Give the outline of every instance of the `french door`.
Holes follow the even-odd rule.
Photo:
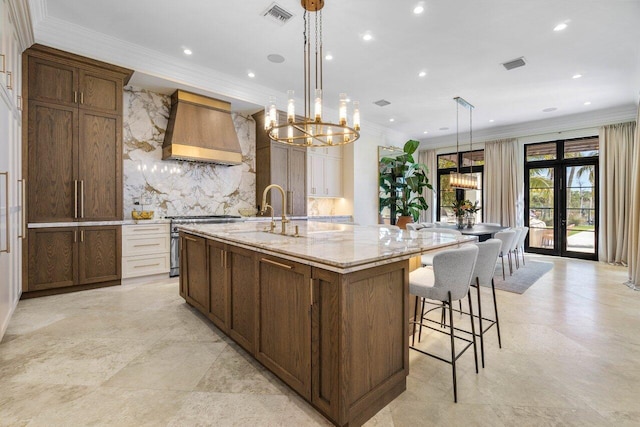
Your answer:
[[[531,145],[526,147],[526,160],[525,183],[527,194],[525,205],[529,215],[525,216],[530,228],[527,245],[527,251],[536,253],[597,260],[598,188],[598,175],[597,138],[584,139]]]

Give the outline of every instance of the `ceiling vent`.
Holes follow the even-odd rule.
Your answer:
[[[373,103],[379,106],[382,107],[386,106],[390,104],[390,102],[384,99],[382,99],[380,100],[376,101]]]
[[[283,8],[276,3],[272,3],[266,10],[262,12],[262,16],[276,23],[281,26],[287,23],[294,15]]]
[[[525,66],[526,64],[524,57],[521,57],[516,59],[506,62],[502,64],[506,70],[511,70],[520,67]]]

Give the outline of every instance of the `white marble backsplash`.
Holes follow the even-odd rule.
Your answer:
[[[253,207],[255,203],[255,125],[253,118],[231,113],[242,151],[243,163],[237,166],[225,166],[203,163],[168,160],[162,160],[162,145],[169,116],[171,102],[168,96],[133,87],[126,87],[124,93],[123,139],[123,163],[124,181],[123,202],[125,219],[130,218],[133,208],[140,210],[141,206],[134,206],[134,198],[143,198],[145,210],[154,210],[156,219],[171,215],[237,215],[240,207]]]

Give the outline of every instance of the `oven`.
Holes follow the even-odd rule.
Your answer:
[[[179,237],[178,226],[186,224],[198,224],[221,223],[227,223],[243,221],[240,216],[222,215],[214,215],[210,216],[167,216],[166,218],[171,219],[170,230],[170,277],[175,277],[179,275],[179,268],[180,264],[179,255]]]

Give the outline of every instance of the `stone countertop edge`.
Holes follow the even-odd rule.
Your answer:
[[[170,224],[170,219],[131,220],[127,220],[101,221],[66,222],[40,223],[28,223],[28,229],[37,228],[69,227],[97,226],[118,225],[132,225],[155,224]]]
[[[438,234],[438,239],[443,239],[443,242],[425,244],[415,247],[392,250],[388,253],[365,257],[352,261],[341,262],[327,259],[318,254],[302,253],[283,244],[283,239],[290,239],[294,242],[300,239],[301,244],[313,236],[295,237],[291,235],[283,236],[276,234],[269,234],[257,228],[257,223],[216,224],[214,229],[207,224],[178,225],[179,229],[194,235],[262,253],[343,274],[362,270],[409,259],[427,252],[441,250],[478,240],[475,236],[469,236],[453,237],[449,234]],[[379,228],[374,226],[357,226],[347,225],[354,230],[349,231],[331,230],[331,226],[345,226],[345,224],[319,223],[328,230],[312,230],[311,233],[320,235],[326,232],[329,236],[340,235],[352,235],[356,232],[364,232],[369,234],[369,238],[374,234],[380,235]],[[402,231],[406,233],[415,233],[413,238],[407,235],[402,241],[413,242],[421,241],[417,232]],[[274,242],[258,242],[255,237],[266,235],[273,236]],[[302,227],[308,222],[304,221],[289,224],[290,230],[296,225]],[[319,239],[318,242],[321,246],[328,239]],[[376,244],[379,249],[381,245],[382,236]],[[244,225],[245,230],[238,230],[238,225]],[[348,239],[344,244],[351,244]],[[388,238],[393,236],[384,233]],[[327,250],[321,247],[318,251]],[[329,244],[337,244],[329,240]],[[301,235],[308,231],[302,230]],[[251,236],[255,236],[252,242]],[[280,227],[278,223],[276,230]],[[369,247],[376,245],[372,243]]]

